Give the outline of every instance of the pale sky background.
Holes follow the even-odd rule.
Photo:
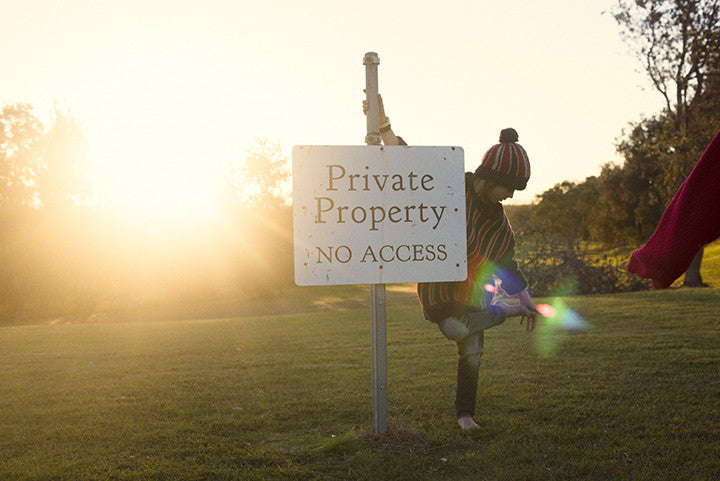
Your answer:
[[[363,145],[366,124],[361,109],[365,81],[364,54],[372,50],[380,55],[379,84],[394,130],[412,145],[462,145],[468,170],[473,170],[504,127],[515,127],[532,163],[532,177],[526,191],[516,193],[514,203],[525,203],[562,180],[580,180],[599,173],[601,164],[618,159],[613,145],[628,123],[662,110],[662,97],[652,89],[620,37],[613,18],[601,14],[614,0],[395,1],[181,0],[23,0],[4,0],[0,17],[0,105],[30,102],[45,119],[57,100],[84,122],[101,178],[114,195],[135,203],[180,206],[207,197],[222,175],[222,164],[242,159],[258,136],[279,142],[289,158],[293,145]]]

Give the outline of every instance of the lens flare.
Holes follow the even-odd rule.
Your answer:
[[[572,309],[560,298],[554,298],[551,304],[541,304],[537,305],[537,312],[545,318],[539,324],[536,336],[536,348],[538,353],[542,356],[548,356],[553,354],[558,348],[560,344],[569,334],[584,331],[589,329],[590,325],[579,313]]]
[[[554,317],[556,314],[556,310],[551,305],[547,304],[537,304],[536,307],[537,312],[542,316],[547,318]]]

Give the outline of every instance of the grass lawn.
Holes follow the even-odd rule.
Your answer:
[[[112,321],[7,326],[0,329],[0,480],[159,479],[326,480],[354,479],[378,480],[703,480],[720,479],[720,288],[684,289],[565,299],[590,325],[588,330],[573,333],[540,329],[529,335],[513,320],[487,332],[480,384],[478,422],[483,428],[467,435],[456,427],[453,410],[456,357],[454,345],[422,318],[413,293],[403,285],[388,287],[388,369],[390,433],[380,437],[372,434],[370,327],[367,286],[293,289],[281,300],[271,300],[265,314],[203,319]],[[272,314],[273,305],[282,306],[283,314]],[[717,286],[717,278],[705,276],[705,280]],[[718,256],[714,246],[706,256]]]

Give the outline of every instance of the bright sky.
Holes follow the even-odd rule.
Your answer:
[[[0,76],[0,106],[22,101],[33,104],[41,116],[49,114],[55,99],[86,123],[92,153],[105,183],[117,197],[162,208],[203,201],[217,184],[224,163],[239,160],[259,136],[278,141],[289,157],[293,144],[363,145],[366,125],[361,108],[365,75],[362,59],[367,51],[380,54],[379,84],[394,130],[412,145],[462,145],[468,170],[473,170],[504,127],[513,126],[529,154],[533,171],[527,190],[515,195],[515,202],[525,203],[562,180],[579,180],[598,173],[602,163],[617,159],[613,144],[627,123],[660,111],[663,100],[650,87],[626,48],[610,15],[600,15],[614,0],[466,0],[437,3],[418,0],[349,2],[338,0],[123,0],[30,0],[5,2],[0,19],[0,45],[4,45]]]

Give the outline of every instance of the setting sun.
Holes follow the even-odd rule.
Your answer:
[[[127,161],[123,162],[119,161],[100,168],[97,173],[100,186],[110,204],[128,210],[130,214],[154,218],[183,218],[188,221],[201,217],[206,217],[212,214],[217,205],[218,192],[221,180],[215,169],[210,168],[189,157],[188,159],[175,159],[175,164],[156,160],[140,165],[136,162]]]
[[[216,210],[225,169],[232,163],[242,161],[244,154],[242,147],[217,139],[208,139],[191,120],[197,123],[197,115],[189,115],[185,106],[167,102],[162,107],[143,105],[145,99],[129,99],[111,103],[112,116],[105,116],[95,111],[87,121],[90,150],[89,155],[94,160],[100,200],[133,214],[149,218],[183,219],[187,222],[210,215]]]

